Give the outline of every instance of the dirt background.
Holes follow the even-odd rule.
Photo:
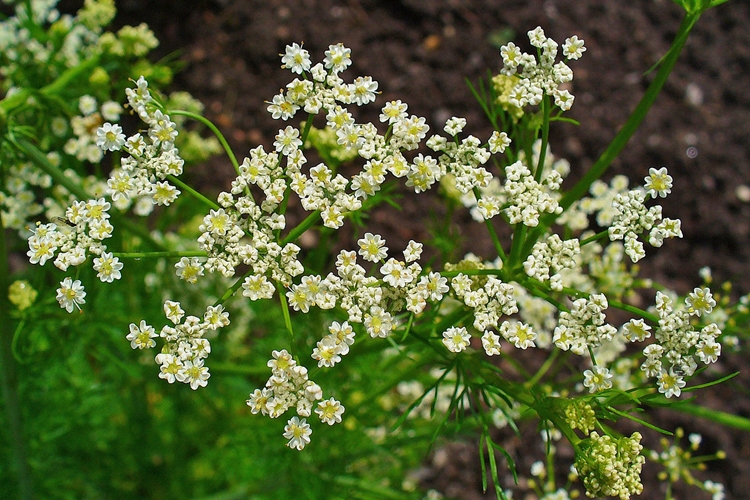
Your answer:
[[[118,24],[148,22],[162,43],[156,54],[163,56],[177,52],[185,67],[175,80],[175,89],[187,90],[207,105],[207,116],[219,124],[240,156],[259,144],[270,145],[280,126],[265,112],[266,104],[292,77],[280,67],[279,55],[290,42],[302,42],[316,62],[330,43],[341,42],[352,49],[353,65],[344,76],[370,75],[380,83],[378,103],[397,98],[409,103],[409,112],[426,117],[433,130],[441,130],[445,119],[454,115],[468,118],[467,132],[486,139],[491,131],[463,79],[474,82],[502,64],[494,40],[513,40],[528,49],[525,32],[540,24],[558,43],[574,33],[585,40],[588,49],[581,60],[572,63],[576,101],[569,116],[579,121],[581,126],[559,125],[552,128],[552,152],[571,161],[574,180],[590,167],[626,119],[654,75],[646,72],[667,50],[681,19],[681,8],[669,0],[640,0],[624,2],[549,0],[510,1],[498,0],[192,0],[119,0]],[[660,98],[607,176],[624,172],[637,184],[651,167],[667,166],[675,181],[674,193],[663,203],[665,216],[682,219],[683,240],[671,240],[643,261],[643,271],[683,294],[699,284],[698,268],[709,265],[717,282],[732,281],[736,294],[750,292],[750,91],[750,2],[735,0],[706,13],[697,25]],[[706,476],[726,483],[728,499],[750,498],[750,436],[680,415],[663,415],[671,423],[705,434],[701,452],[727,451],[728,461],[710,466]],[[434,455],[423,473],[425,483],[459,499],[483,498],[474,445],[455,445],[446,461]],[[404,202],[404,213],[387,212],[373,217],[374,227],[396,246],[410,238],[423,239],[426,230],[418,217],[431,209],[429,202]],[[723,410],[750,417],[746,372],[725,387],[702,392],[701,399]],[[224,188],[232,178],[228,162],[220,160],[193,174],[198,183]],[[725,373],[745,366],[743,356],[725,356],[718,368]],[[522,473],[529,471],[520,442],[505,441],[516,451]],[[652,482],[643,498],[665,497]],[[379,106],[371,106],[358,119],[375,119]],[[709,498],[695,490],[680,498]]]

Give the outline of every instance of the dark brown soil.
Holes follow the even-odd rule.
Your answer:
[[[265,112],[265,103],[287,83],[291,75],[280,68],[279,54],[289,42],[301,42],[319,60],[330,43],[341,42],[352,49],[354,63],[349,75],[369,74],[379,82],[383,93],[377,102],[400,98],[409,104],[410,112],[427,118],[433,130],[440,130],[445,119],[454,115],[468,118],[467,132],[486,138],[490,130],[463,79],[475,82],[502,63],[493,40],[505,36],[523,44],[526,31],[540,24],[558,42],[575,33],[586,41],[587,53],[573,65],[576,102],[570,114],[581,126],[555,125],[552,134],[553,154],[569,159],[576,177],[591,166],[635,106],[653,75],[646,72],[667,50],[681,20],[681,8],[669,0],[638,0],[627,2],[543,0],[228,0],[162,1],[126,0],[118,3],[121,23],[148,22],[163,43],[158,52],[163,55],[178,49],[186,68],[177,76],[176,88],[187,90],[207,104],[207,115],[223,129],[239,155],[259,144],[270,145],[280,125]],[[662,95],[607,176],[622,172],[639,184],[650,167],[667,166],[675,179],[673,194],[663,203],[665,216],[682,219],[684,239],[670,241],[643,262],[644,273],[683,293],[700,283],[698,268],[709,265],[717,282],[732,281],[736,294],[750,292],[750,133],[750,2],[735,0],[706,13],[696,27]],[[727,484],[727,498],[750,498],[750,436],[670,413],[669,422],[705,434],[706,450],[724,449],[729,460],[709,470],[708,476]],[[429,484],[460,498],[479,498],[476,449],[469,453],[456,453],[453,458],[467,457],[452,474],[452,467],[432,467]],[[424,237],[426,229],[415,221],[427,210],[424,206],[404,200],[404,214],[380,213],[372,220],[387,237],[402,240]],[[734,386],[702,392],[703,401],[725,411],[750,417],[750,404],[746,398],[748,374],[743,373]],[[224,187],[233,170],[221,159],[200,173],[197,182]],[[743,358],[727,356],[721,367],[722,373],[744,368]],[[655,486],[643,498],[664,498]],[[374,118],[377,105],[361,116]]]

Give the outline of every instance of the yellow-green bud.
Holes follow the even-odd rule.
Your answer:
[[[96,67],[92,72],[89,77],[89,81],[92,85],[97,86],[103,86],[108,84],[110,80],[108,73],[101,67]]]
[[[20,310],[26,309],[34,303],[37,297],[38,293],[31,285],[28,281],[22,280],[17,280],[10,285],[8,292],[8,297],[11,303],[12,303]]]

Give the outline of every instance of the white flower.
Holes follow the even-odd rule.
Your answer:
[[[139,326],[132,322],[129,327],[129,333],[125,338],[131,342],[131,348],[136,349],[153,348],[157,343],[152,339],[158,336],[153,327],[147,324],[145,320],[141,320]]]
[[[210,330],[216,330],[219,328],[227,326],[230,322],[229,318],[229,314],[221,304],[216,306],[208,306],[204,316],[204,327]]]
[[[374,338],[376,337],[383,338],[387,337],[390,332],[393,328],[393,320],[391,314],[378,306],[372,306],[369,313],[365,315],[364,324],[366,329],[370,336]]]
[[[482,339],[482,344],[486,354],[490,356],[497,355],[501,354],[500,345],[500,336],[491,331],[488,330],[483,333]]]
[[[176,275],[182,279],[190,283],[196,283],[199,276],[203,276],[204,270],[203,266],[199,260],[195,257],[187,258],[189,257],[182,257],[179,262],[175,265]]]
[[[688,312],[692,315],[700,316],[703,314],[707,314],[712,312],[714,306],[716,306],[716,302],[713,298],[709,288],[704,288],[696,287],[693,292],[691,292],[685,300],[685,302],[688,308]]]
[[[331,397],[327,400],[322,401],[318,403],[318,408],[314,411],[320,418],[322,422],[332,425],[336,423],[340,423],[342,419],[341,416],[345,410],[344,406],[338,401]]]
[[[203,366],[203,359],[195,359],[191,361],[189,360],[184,362],[180,370],[176,375],[176,379],[181,382],[188,383],[193,390],[195,390],[199,387],[205,387],[210,374],[207,367]]]
[[[81,311],[80,305],[85,303],[85,298],[86,294],[80,280],[73,281],[71,277],[67,277],[60,283],[61,287],[57,289],[57,295],[56,297],[61,307],[65,309],[68,312],[72,314],[74,307]]]
[[[651,327],[642,319],[632,319],[622,327],[625,338],[629,341],[633,342],[637,341],[641,342],[650,337],[650,333]]]
[[[586,48],[584,45],[584,40],[580,39],[575,35],[574,35],[569,38],[567,38],[563,46],[563,56],[571,60],[575,60],[579,59],[586,50]]]
[[[93,264],[94,270],[98,271],[97,277],[103,282],[112,282],[116,279],[120,279],[121,275],[120,271],[123,267],[123,265],[116,256],[115,258],[112,253],[105,252],[99,257],[94,259]]]
[[[180,321],[185,314],[179,302],[168,300],[166,300],[163,305],[163,309],[166,316],[171,322],[178,325]]]
[[[448,134],[452,136],[456,136],[463,130],[466,125],[467,121],[465,118],[459,117],[453,117],[448,119],[444,128],[444,131]]]
[[[681,396],[681,390],[686,384],[682,376],[675,373],[673,368],[668,372],[662,371],[658,378],[659,392],[664,394],[668,398]]]
[[[390,125],[404,119],[408,116],[406,112],[409,106],[399,100],[390,101],[383,106],[382,111],[379,117],[381,122],[386,122]]]
[[[666,166],[659,169],[652,168],[649,169],[649,174],[645,179],[645,188],[650,195],[654,198],[659,197],[664,198],[671,192],[672,182],[672,177],[668,175]]]
[[[528,324],[515,321],[513,322],[506,321],[501,326],[500,330],[503,336],[516,347],[524,350],[530,347],[534,347],[536,346],[535,342],[537,335]]]
[[[613,376],[606,367],[594,366],[593,370],[588,370],[584,371],[584,386],[588,388],[590,393],[593,393],[612,388],[612,384],[611,380]]]
[[[110,151],[116,151],[122,148],[125,143],[126,136],[122,132],[122,128],[118,125],[107,122],[96,130],[96,145],[103,150]]]
[[[243,296],[249,297],[250,300],[269,299],[273,297],[275,289],[272,283],[270,283],[265,275],[251,275],[246,277],[242,285],[243,291]]]
[[[271,104],[266,109],[272,114],[272,118],[276,120],[281,119],[285,121],[293,117],[299,108],[297,105],[285,99],[282,94],[275,95]]]
[[[294,43],[291,45],[286,46],[285,54],[281,54],[283,67],[291,70],[293,73],[300,74],[310,69],[311,63],[308,50],[303,49],[298,43]]]
[[[491,136],[489,140],[489,148],[492,153],[503,153],[507,147],[511,144],[511,140],[505,132],[500,132],[494,131]]]
[[[369,76],[357,77],[352,85],[352,98],[353,102],[360,106],[374,101],[376,97],[376,92],[379,84]]]
[[[166,181],[161,181],[151,185],[151,191],[152,198],[155,204],[159,205],[168,206],[174,202],[180,194],[180,191]]]
[[[287,444],[288,447],[298,450],[302,450],[310,441],[310,436],[312,432],[309,424],[307,424],[306,419],[293,416],[288,422],[284,430],[283,437],[289,440]]]
[[[368,232],[357,242],[360,249],[358,252],[365,260],[372,262],[377,262],[383,259],[387,256],[388,247],[385,246],[385,240],[379,235],[375,235]]]
[[[470,336],[465,327],[451,327],[443,332],[443,344],[447,347],[449,351],[456,353],[463,351],[468,347],[470,340]]]
[[[283,155],[288,156],[298,149],[302,145],[302,141],[299,137],[299,130],[291,126],[287,126],[284,130],[280,130],[274,143],[275,150]]]
[[[331,70],[334,75],[346,69],[352,62],[350,57],[351,55],[351,50],[340,43],[335,45],[330,45],[328,50],[325,53],[324,64],[326,68]]]
[[[160,368],[159,378],[165,379],[170,384],[176,382],[176,376],[182,367],[182,361],[177,357],[171,354],[161,353],[154,358],[156,362],[161,365]]]

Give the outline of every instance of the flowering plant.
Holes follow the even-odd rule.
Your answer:
[[[29,263],[65,272],[54,297],[66,313],[89,312],[90,288],[98,281],[114,285],[146,262],[156,262],[157,273],[148,273],[144,282],[160,300],[158,316],[150,307],[120,334],[138,352],[159,347],[148,359],[152,372],[169,384],[184,383],[195,391],[210,385],[209,357],[222,343],[253,328],[249,315],[267,315],[274,331],[261,340],[269,347],[262,378],[246,400],[251,414],[287,421],[280,433],[289,448],[306,452],[337,423],[366,432],[373,443],[381,443],[388,428],[418,429],[423,421],[435,421],[430,436],[468,428],[479,433],[484,488],[492,482],[498,497],[507,497],[498,468],[497,451],[515,472],[514,458],[495,439],[494,429],[536,418],[546,442],[546,464],[534,467],[539,497],[568,498],[554,473],[555,439],[567,442],[576,455],[570,477],[580,480],[586,495],[626,498],[642,493],[641,472],[645,462],[641,430],[624,435],[607,421],[630,420],[650,430],[662,430],[641,416],[646,408],[667,405],[705,385],[687,385],[738,340],[722,332],[727,312],[741,311],[704,283],[684,298],[638,275],[637,262],[646,257],[646,249],[682,236],[680,221],[664,216],[660,202],[671,193],[672,178],[663,166],[632,187],[626,177],[600,180],[662,86],[699,12],[690,14],[637,111],[603,156],[582,179],[564,191],[569,163],[553,157],[548,136],[575,100],[567,86],[573,79],[574,61],[585,55],[584,41],[573,35],[560,46],[539,27],[528,32],[531,54],[508,42],[499,52],[503,66],[498,75],[474,91],[496,131],[484,139],[462,134],[467,120],[452,116],[439,133],[431,133],[426,118],[410,115],[407,104],[396,99],[381,106],[380,123],[357,123],[353,108],[376,102],[379,84],[368,76],[345,77],[352,51],[340,44],[331,45],[318,63],[301,44],[288,45],[280,61],[295,76],[285,89],[268,102],[268,112],[283,123],[270,152],[259,146],[240,162],[216,127],[197,113],[161,96],[149,75],[132,76],[124,104],[142,123],[121,122],[122,107],[112,102],[98,110],[94,97],[79,97],[80,119],[61,151],[85,164],[111,153],[112,167],[103,180],[63,174],[56,155],[40,152],[40,136],[18,137],[22,125],[7,126],[7,140],[14,155],[31,161],[18,167],[24,185],[5,184],[3,223],[27,239]],[[459,259],[439,258],[425,242],[410,241],[402,248],[390,248],[385,236],[364,229],[364,214],[393,198],[395,188],[422,195],[439,189],[449,203],[459,202],[486,231],[495,253],[481,257],[470,253]],[[180,145],[184,118],[196,119],[214,131],[236,173],[229,189],[212,198],[182,180],[185,162]],[[334,254],[313,250],[310,239],[334,241],[337,232],[350,226],[359,236]],[[17,120],[34,95],[20,89],[4,99],[6,116]],[[115,41],[100,35],[93,66],[106,54],[119,55]],[[368,423],[369,405],[398,409],[397,415]],[[35,206],[29,185],[54,190],[66,189]],[[73,61],[48,89],[78,75],[85,63]],[[9,298],[21,310],[35,301],[20,286]],[[148,231],[141,221],[152,213],[170,222]],[[525,351],[544,360],[527,366]],[[373,377],[373,366],[393,377]],[[30,223],[44,210],[47,222]],[[356,387],[344,382],[356,376]]]

